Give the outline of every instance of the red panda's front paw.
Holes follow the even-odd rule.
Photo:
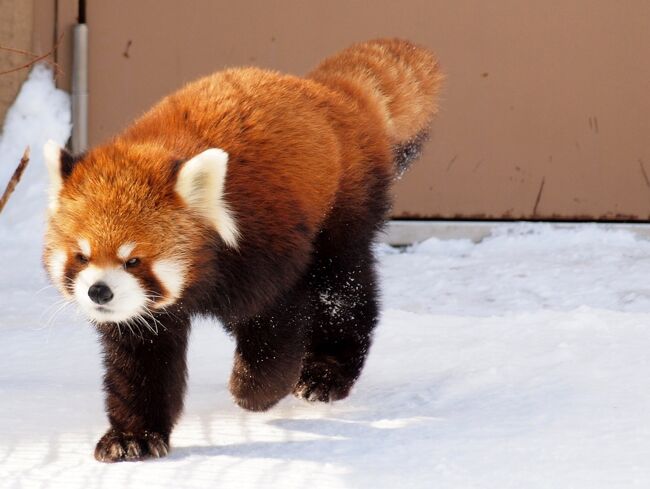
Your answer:
[[[229,383],[229,389],[236,403],[244,409],[252,411],[265,411],[269,409],[290,393],[298,378],[301,365],[300,358],[288,358],[282,357],[282,361],[270,362],[266,358],[262,368],[258,367],[259,362],[247,360],[240,354],[236,353],[235,360]]]
[[[166,456],[169,451],[169,446],[162,435],[152,432],[145,432],[139,435],[124,433],[111,429],[98,441],[95,451],[95,457],[97,461],[109,463],[123,461],[136,461],[151,458],[158,458]]]
[[[239,406],[247,410],[259,412],[268,410],[289,392],[277,392],[273,389],[269,389],[266,384],[261,382],[252,375],[239,375],[238,372],[233,372],[230,380],[229,387],[234,400]]]

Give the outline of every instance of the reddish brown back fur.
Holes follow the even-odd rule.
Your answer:
[[[219,147],[230,153],[226,193],[245,239],[261,239],[270,246],[281,247],[300,225],[315,233],[343,194],[348,207],[363,206],[367,197],[367,175],[379,169],[368,167],[369,155],[375,165],[385,165],[381,172],[393,172],[391,150],[395,144],[411,139],[426,128],[436,110],[436,97],[441,78],[435,59],[428,51],[401,40],[379,40],[356,45],[326,60],[305,79],[253,68],[227,70],[198,80],[164,99],[117,138],[91,151],[83,160],[64,187],[64,195],[80,206],[69,211],[64,206],[58,226],[70,231],[82,225],[86,231],[92,231],[93,246],[107,235],[117,242],[130,240],[125,235],[165,237],[173,229],[186,235],[188,240],[198,237],[177,214],[155,212],[158,201],[166,201],[179,209],[180,205],[173,192],[173,161],[184,161],[210,147]],[[107,229],[103,209],[115,209],[119,229]],[[164,241],[152,238],[155,247],[165,246]]]
[[[378,40],[356,45],[323,62],[306,80],[256,68],[230,69],[198,80],[162,100],[122,134],[82,156],[64,176],[58,210],[51,216],[45,251],[46,260],[63,250],[67,253],[64,280],[69,282],[86,261],[75,262],[74,251],[82,237],[92,248],[91,263],[118,265],[115,249],[125,243],[136,243],[135,255],[142,260],[138,279],[159,295],[165,293],[152,275],[149,263],[162,257],[179,257],[188,262],[186,284],[178,301],[144,319],[162,325],[157,336],[120,336],[109,326],[101,329],[105,354],[107,405],[111,429],[98,443],[96,457],[104,462],[165,454],[171,429],[181,409],[185,380],[185,350],[191,315],[206,314],[218,316],[238,341],[230,387],[237,402],[248,409],[265,410],[289,392],[310,400],[328,401],[345,398],[361,372],[379,312],[371,244],[390,206],[389,188],[396,172],[396,148],[406,147],[404,162],[414,153],[410,146],[419,146],[435,111],[441,77],[435,59],[428,51],[401,40]],[[233,213],[240,237],[236,248],[227,246],[208,221],[185,204],[175,191],[177,176],[186,161],[214,146],[228,152],[224,200]]]
[[[439,69],[438,62],[430,51],[400,39],[381,39],[354,45],[325,60],[308,76],[325,85],[345,92],[360,100],[364,100],[379,113],[391,144],[396,145],[409,141],[427,129],[438,108],[437,104],[438,96],[443,77]]]

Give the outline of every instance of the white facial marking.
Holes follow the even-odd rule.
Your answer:
[[[91,249],[90,242],[86,239],[79,239],[78,242],[79,248],[83,255],[87,257],[90,257],[91,253]]]
[[[131,253],[135,247],[135,243],[133,243],[129,242],[122,245],[118,248],[117,253],[117,257],[122,260],[125,261],[129,258]]]
[[[144,312],[147,301],[146,292],[135,277],[120,267],[112,267],[102,268],[91,265],[78,274],[75,280],[74,289],[75,299],[86,314],[93,320],[99,323],[114,322],[122,322],[131,319]],[[88,294],[89,288],[98,282],[102,282],[108,286],[113,294],[113,298],[107,303],[100,305],[92,301]]]
[[[65,251],[58,249],[51,253],[47,260],[47,267],[53,282],[57,285],[65,297],[71,297],[66,287],[63,287],[63,277],[65,269],[65,264],[67,260],[67,255]]]
[[[189,207],[194,209],[204,217],[209,220],[227,245],[236,248],[239,236],[239,232],[233,215],[224,199],[225,182],[228,160],[228,153],[218,148],[211,148],[193,157],[184,164],[179,173],[175,188],[176,192],[180,195]]]
[[[185,268],[178,260],[170,259],[162,259],[155,262],[152,267],[154,273],[167,291],[170,297],[167,297],[166,300],[157,302],[153,307],[158,308],[163,307],[172,303],[179,298],[183,290],[185,283]]]

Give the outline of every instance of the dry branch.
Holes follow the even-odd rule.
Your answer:
[[[28,146],[25,150],[20,162],[14,173],[8,183],[6,188],[4,192],[0,198],[0,213],[1,213],[13,191],[20,180],[25,169],[29,161],[30,157],[30,149]]]
[[[51,50],[45,54],[39,55],[28,51],[2,46],[0,44],[0,50],[24,55],[32,58],[30,61],[20,66],[0,72],[0,75],[5,75],[25,69],[29,68],[40,61],[43,61],[53,68],[55,75],[59,74],[61,70],[58,64],[52,60],[48,59],[51,56],[56,52],[63,38],[63,33],[61,35]]]

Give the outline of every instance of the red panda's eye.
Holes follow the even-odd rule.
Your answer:
[[[132,268],[137,266],[141,263],[140,262],[139,258],[130,258],[125,264],[126,267],[128,268]]]
[[[89,260],[86,256],[80,253],[77,253],[75,256],[76,261],[82,264],[87,264]]]

